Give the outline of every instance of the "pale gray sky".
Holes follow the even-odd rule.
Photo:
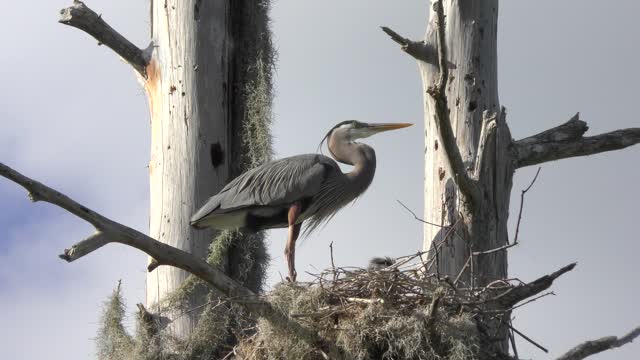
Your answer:
[[[426,27],[427,7],[426,0],[384,1],[326,1],[276,0],[273,11],[273,29],[279,54],[275,111],[275,149],[278,157],[314,151],[323,134],[334,124],[345,119],[417,123],[413,128],[377,136],[366,141],[377,149],[378,169],[373,185],[356,204],[343,210],[327,227],[301,244],[296,255],[299,272],[320,270],[329,264],[329,243],[333,240],[337,264],[362,266],[375,255],[402,256],[421,248],[422,227],[394,202],[398,198],[420,213],[422,206],[422,97],[417,65],[378,29],[383,24],[418,40]],[[0,160],[62,191],[113,218],[147,232],[148,219],[148,184],[149,124],[146,99],[131,70],[109,50],[79,31],[57,24],[58,10],[69,5],[71,0],[39,0],[28,2],[3,1],[3,20],[0,24],[0,71],[4,85],[0,90]],[[640,148],[547,164],[527,198],[519,245],[510,252],[510,275],[529,281],[576,260],[578,267],[558,280],[553,289],[557,295],[536,302],[516,312],[516,327],[551,350],[551,357],[519,340],[520,353],[524,358],[549,359],[581,341],[606,335],[621,335],[640,323],[636,261],[640,248],[636,229]],[[628,0],[614,3],[546,0],[501,2],[499,36],[500,100],[509,109],[509,121],[514,138],[521,138],[564,122],[579,110],[591,128],[590,134],[639,125],[635,110],[640,79],[637,19],[640,3]],[[0,179],[0,309],[0,359],[85,359],[94,357],[94,338],[102,302],[121,278],[130,310],[144,298],[145,257],[134,249],[113,244],[70,265],[56,258],[62,249],[89,234],[92,227],[50,205],[29,203],[21,188]],[[148,43],[147,1],[93,0],[87,2],[112,25],[141,47]],[[286,272],[281,255],[286,233],[272,230],[269,239],[273,260],[270,283]],[[520,190],[533,176],[534,168],[521,170],[515,178],[512,217],[516,216]],[[597,359],[637,359],[640,345],[635,344],[601,355]]]

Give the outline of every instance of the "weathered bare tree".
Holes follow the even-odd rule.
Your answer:
[[[239,173],[270,158],[271,152],[268,126],[270,122],[272,49],[268,27],[268,1],[187,0],[150,1],[150,25],[151,41],[146,49],[140,49],[108,25],[103,18],[80,1],[75,0],[72,6],[61,11],[60,23],[78,28],[113,50],[134,69],[147,94],[151,121],[151,152],[149,165],[150,185],[150,234],[152,238],[202,259],[207,257],[214,233],[210,231],[197,231],[189,226],[190,216],[203,202]],[[254,291],[260,291],[267,259],[262,237],[254,234],[241,242],[236,241],[241,235],[237,233],[220,235],[226,239],[216,243],[220,257],[216,265]],[[190,274],[177,267],[164,266],[148,274],[146,283],[147,307],[156,312],[161,311],[162,300],[179,289]],[[200,312],[194,310],[170,322],[174,335],[184,338],[195,326]],[[188,307],[203,304],[207,290],[200,287],[187,296]],[[157,268],[158,257],[150,257],[150,268]]]
[[[59,257],[71,262],[113,242],[129,245],[148,253],[147,305],[152,311],[162,298],[174,292],[192,274],[285,333],[318,349],[325,358],[341,358],[341,350],[277,309],[257,295],[261,285],[264,260],[261,237],[243,238],[248,247],[239,246],[239,234],[223,234],[222,249],[216,249],[220,256],[214,264],[205,260],[214,233],[193,233],[188,224],[189,215],[207,197],[236,174],[270,157],[267,123],[270,103],[270,49],[265,2],[235,1],[151,1],[151,44],[143,51],[115,31],[100,16],[79,1],[62,11],[61,22],[85,31],[120,55],[137,73],[147,92],[151,112],[152,152],[149,166],[151,179],[151,214],[150,237],[113,221],[58,192],[0,163],[0,174],[24,187],[33,201],[45,201],[58,206],[93,225],[97,232],[64,251]],[[384,27],[387,33],[418,61],[425,92],[426,155],[425,160],[425,220],[441,227],[425,226],[424,248],[436,256],[434,270],[446,281],[483,285],[507,277],[507,250],[510,246],[507,231],[508,206],[513,175],[518,168],[561,159],[623,148],[640,142],[640,129],[627,129],[584,138],[588,126],[576,116],[565,124],[519,141],[512,140],[506,120],[506,112],[498,102],[496,49],[498,1],[434,0],[425,41],[413,42]],[[515,304],[546,289],[559,276],[574,268],[572,264],[530,283],[514,287],[493,300],[507,315]],[[622,338],[610,337],[584,343],[567,353],[561,359],[577,359],[630,342],[640,334],[638,328]],[[506,356],[509,330],[514,330],[506,317],[492,322],[500,335],[497,355]],[[187,336],[197,321],[198,312],[191,312],[171,324],[175,336]],[[192,304],[202,303],[202,292],[189,293]],[[438,306],[434,298],[432,313]]]
[[[444,276],[456,277],[461,274],[464,282],[475,281],[481,286],[497,279],[507,279],[507,249],[510,245],[507,228],[510,196],[514,174],[517,169],[560,159],[588,155],[625,148],[640,142],[640,128],[625,129],[589,137],[583,136],[589,127],[576,115],[564,124],[520,140],[512,139],[506,119],[506,110],[499,104],[497,76],[497,46],[498,0],[475,1],[459,0],[431,0],[432,10],[429,15],[427,32],[423,41],[412,41],[387,28],[382,28],[403,50],[416,59],[423,82],[425,118],[425,197],[424,218],[426,222],[455,228],[454,235],[449,236],[437,226],[424,225],[424,250],[435,249],[434,254],[438,257],[435,271]],[[505,329],[501,349],[505,352],[507,347],[506,326],[502,323],[496,323]]]

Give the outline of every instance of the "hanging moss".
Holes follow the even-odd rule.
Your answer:
[[[235,159],[233,173],[237,175],[266,161],[270,160],[273,154],[270,127],[272,123],[272,104],[273,100],[272,87],[272,76],[276,57],[271,38],[269,13],[270,7],[270,2],[266,0],[239,0],[232,3],[232,14],[233,30],[235,42],[234,47],[234,68],[233,75],[235,87],[233,100],[234,136],[234,147]]]
[[[469,314],[458,314],[447,312],[436,317],[432,326],[427,325],[428,307],[416,307],[409,309],[374,302],[368,305],[351,307],[345,312],[327,311],[333,301],[328,297],[329,293],[317,284],[310,286],[302,286],[287,284],[280,284],[268,297],[273,306],[288,314],[315,314],[324,309],[327,315],[300,319],[303,325],[319,333],[328,342],[336,343],[345,353],[344,358],[361,360],[374,359],[474,360],[480,358],[480,337],[477,329]],[[243,339],[238,350],[240,358],[256,360],[269,359],[324,359],[324,355],[316,348],[312,348],[308,344],[295,341],[290,335],[275,328],[267,321],[261,320],[258,324],[258,331],[256,335]],[[439,335],[435,341],[433,334]]]
[[[231,172],[232,178],[271,159],[273,155],[271,134],[273,93],[272,78],[275,56],[269,26],[269,18],[270,2],[266,0],[239,0],[231,2],[233,50],[233,67],[232,72],[233,94],[231,103],[233,158]],[[212,243],[212,255],[216,264],[224,264],[221,268],[225,269],[230,276],[239,281],[252,290],[259,293],[262,289],[269,260],[267,253],[263,234],[246,234],[235,231],[220,233]]]
[[[239,0],[231,2],[231,36],[233,40],[230,75],[232,87],[232,93],[230,106],[231,126],[232,157],[230,178],[234,178],[244,172],[271,159],[273,154],[270,129],[272,122],[272,80],[276,55],[272,44],[269,18],[270,0]],[[219,231],[212,241],[207,261],[258,294],[262,291],[269,262],[269,258],[263,234],[246,234],[239,231]],[[164,299],[162,305],[167,311],[183,309],[190,306],[187,301],[191,293],[202,293],[202,288],[209,288],[207,284],[191,275],[177,291]]]
[[[348,268],[330,268],[318,275],[313,283],[280,283],[265,298],[273,308],[298,322],[303,327],[319,335],[322,340],[318,343],[300,341],[283,327],[274,325],[264,319],[256,319],[238,304],[221,300],[214,292],[210,294],[197,324],[188,339],[177,339],[164,327],[165,320],[159,316],[148,313],[140,306],[135,337],[129,336],[122,325],[124,309],[118,288],[105,304],[105,314],[98,339],[101,359],[154,360],[198,360],[227,358],[252,360],[289,359],[314,360],[327,358],[322,351],[326,343],[334,344],[339,350],[331,358],[363,360],[374,359],[393,360],[397,359],[420,360],[465,360],[512,359],[507,355],[496,350],[490,343],[496,339],[481,330],[487,326],[484,318],[478,315],[493,308],[489,302],[506,291],[504,286],[496,288],[452,288],[450,280],[424,274],[417,265],[404,261],[402,269],[399,262],[381,270],[371,270]]]
[[[127,359],[126,355],[133,349],[134,343],[132,338],[126,331],[123,325],[126,309],[120,291],[120,282],[106,302],[103,311],[100,327],[96,338],[97,344],[97,355],[99,360],[114,360]]]

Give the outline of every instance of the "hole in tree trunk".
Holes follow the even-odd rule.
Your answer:
[[[213,167],[216,168],[221,165],[224,161],[224,151],[219,143],[215,142],[217,143],[211,144],[210,151],[211,162]]]

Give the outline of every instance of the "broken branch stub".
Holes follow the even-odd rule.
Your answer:
[[[143,78],[147,79],[146,68],[149,62],[148,54],[136,46],[114,29],[102,19],[102,16],[96,13],[82,2],[77,0],[74,0],[73,5],[60,11],[60,23],[80,29],[98,40],[99,45],[105,45],[115,52],[135,69]]]
[[[579,119],[578,113],[566,123],[532,136],[519,140],[514,143],[516,158],[516,167],[519,168],[572,157],[587,156],[608,151],[619,150],[640,143],[640,128],[633,128],[623,129],[588,137],[583,136],[588,129],[587,123]]]

